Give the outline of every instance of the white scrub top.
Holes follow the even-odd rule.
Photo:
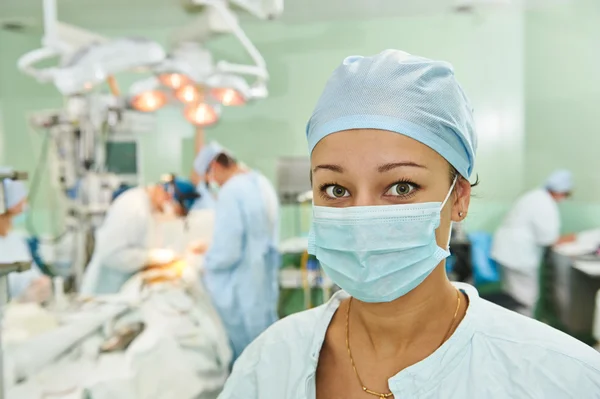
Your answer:
[[[584,344],[550,327],[481,299],[474,288],[464,284],[455,284],[469,296],[469,306],[465,317],[449,340],[426,359],[403,370],[388,381],[389,388],[396,399],[464,399],[549,398],[556,399],[571,398],[576,399],[600,397],[600,354]],[[275,324],[248,347],[236,363],[232,374],[218,399],[314,399],[316,395],[315,375],[321,347],[329,324],[341,301],[349,296],[341,290],[325,305],[286,318]]]
[[[125,282],[134,274],[139,271],[145,266],[150,248],[152,235],[155,231],[151,204],[149,196],[144,187],[136,187],[126,191],[116,198],[110,207],[103,223],[96,232],[94,253],[84,275],[80,291],[81,295],[106,294],[111,294],[119,292]]]
[[[526,194],[517,201],[494,236],[491,257],[505,267],[536,275],[542,259],[544,247],[550,246],[556,243],[560,235],[560,217],[557,203],[546,189],[537,189]]]

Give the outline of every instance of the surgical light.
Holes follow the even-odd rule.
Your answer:
[[[225,106],[240,106],[246,104],[246,100],[242,94],[236,90],[231,88],[216,88],[211,90],[212,96]]]
[[[161,84],[165,86],[173,89],[177,89],[181,87],[190,83],[190,79],[186,75],[179,73],[164,73],[159,76],[159,80]]]
[[[219,117],[219,111],[218,107],[213,106],[207,103],[200,103],[196,104],[192,104],[187,106],[184,111],[184,116],[188,121],[196,126],[202,127],[209,126],[214,124],[218,121]]]
[[[142,112],[152,112],[156,111],[164,106],[167,102],[167,96],[163,92],[156,90],[148,91],[139,94],[134,97],[131,102],[131,106],[136,110]]]
[[[180,101],[186,104],[189,104],[198,102],[200,98],[200,92],[196,86],[189,84],[179,88],[175,92],[175,97]]]
[[[158,264],[162,265],[170,263],[176,260],[176,255],[174,251],[170,249],[166,248],[154,248],[149,251],[148,258],[148,264]]]
[[[218,102],[225,106],[238,106],[245,105],[250,98],[250,89],[248,83],[242,77],[230,74],[217,74],[210,77],[207,81],[207,86],[211,87],[210,93]]]

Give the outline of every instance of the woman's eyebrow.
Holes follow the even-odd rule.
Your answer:
[[[313,173],[315,173],[319,170],[329,170],[338,173],[342,173],[345,171],[344,170],[341,166],[333,164],[320,164],[322,165],[318,165],[313,169]]]
[[[387,172],[396,168],[405,167],[409,167],[422,168],[426,169],[426,166],[422,165],[412,162],[397,162],[395,163],[390,163],[382,165],[378,167],[378,172],[382,173]]]

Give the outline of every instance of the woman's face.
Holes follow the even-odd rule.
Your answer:
[[[357,129],[328,135],[317,144],[312,153],[311,164],[313,184],[314,204],[319,206],[338,207],[388,205],[430,202],[442,202],[450,189],[452,181],[450,165],[442,156],[422,143],[403,135],[387,131],[371,129]],[[438,246],[446,247],[451,221],[461,221],[467,213],[471,188],[468,181],[459,177],[454,192],[450,197],[441,214],[441,224],[436,233]]]

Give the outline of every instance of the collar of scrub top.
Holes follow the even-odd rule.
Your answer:
[[[418,397],[428,391],[434,390],[448,374],[452,372],[466,354],[465,348],[469,343],[475,333],[475,324],[474,320],[481,300],[477,291],[473,286],[463,283],[451,283],[468,297],[468,305],[466,314],[450,338],[428,357],[396,374],[388,380],[390,388],[394,394],[409,397]],[[316,372],[320,353],[328,327],[342,300],[350,297],[345,291],[338,291],[331,299],[324,308],[323,312],[319,316],[310,347],[310,355],[312,360],[307,378],[313,377]],[[299,397],[305,397],[308,384],[300,384]]]

